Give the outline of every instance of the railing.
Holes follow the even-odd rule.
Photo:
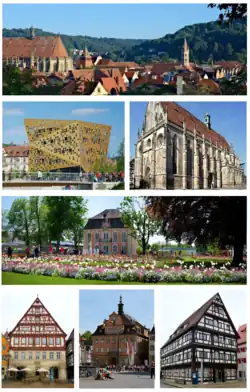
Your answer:
[[[35,182],[39,181],[44,182],[65,182],[90,183],[97,182],[95,183],[104,182],[123,182],[124,180],[123,176],[118,173],[107,173],[103,174],[87,173],[76,173],[40,172],[7,172],[9,173],[3,172],[3,182],[21,182],[19,181],[28,182]]]

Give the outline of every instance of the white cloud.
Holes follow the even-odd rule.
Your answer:
[[[81,109],[76,109],[72,110],[72,114],[75,115],[85,116],[90,115],[100,114],[105,112],[109,112],[109,109],[107,108],[100,109],[96,108],[79,108]]]
[[[6,116],[23,116],[24,114],[24,113],[23,109],[19,108],[14,108],[6,109],[8,108],[3,108],[3,115]]]

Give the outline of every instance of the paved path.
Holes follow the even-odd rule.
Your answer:
[[[80,378],[80,388],[90,389],[91,388],[97,388],[101,389],[106,388],[110,389],[113,388],[127,388],[125,389],[134,388],[143,388],[145,389],[150,388],[154,388],[154,380],[151,379],[149,375],[145,375],[125,374],[113,374],[114,380],[108,380],[110,379],[102,380],[96,380],[89,378]]]

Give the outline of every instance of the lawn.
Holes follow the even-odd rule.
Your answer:
[[[115,285],[120,284],[124,285],[131,284],[145,284],[142,282],[119,282],[113,281],[109,282],[98,280],[76,279],[60,277],[54,277],[38,275],[38,276],[34,275],[30,275],[20,274],[9,272],[2,272],[2,284],[5,285],[98,285],[104,285],[109,284]]]
[[[9,272],[2,272],[2,284],[5,285],[138,285],[155,284],[153,283],[136,282],[112,281],[95,280],[83,279],[76,279],[61,277],[54,277],[38,275],[28,275]],[[158,285],[164,285],[169,284],[173,285],[180,284],[187,284],[183,282],[168,282],[170,283],[163,282],[159,282]],[[196,282],[190,282],[189,284],[200,284],[202,283]],[[206,284],[219,284],[216,282],[210,282]],[[229,283],[223,283],[226,284],[237,284],[237,283]],[[243,283],[238,283],[239,285]]]

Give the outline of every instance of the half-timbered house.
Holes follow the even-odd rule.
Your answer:
[[[66,334],[54,319],[38,297],[37,297],[30,307],[14,328],[9,334],[10,342],[10,358],[9,367],[19,369],[17,375],[21,377],[32,376],[41,376],[42,373],[47,373],[50,379],[66,380]],[[30,369],[28,370],[22,372],[22,369]],[[42,368],[45,372],[40,372]]]
[[[186,382],[190,382],[197,377],[199,382],[215,382],[233,380],[237,378],[237,340],[239,335],[219,294],[217,293],[182,323],[178,327],[161,348],[161,369],[163,378]]]

